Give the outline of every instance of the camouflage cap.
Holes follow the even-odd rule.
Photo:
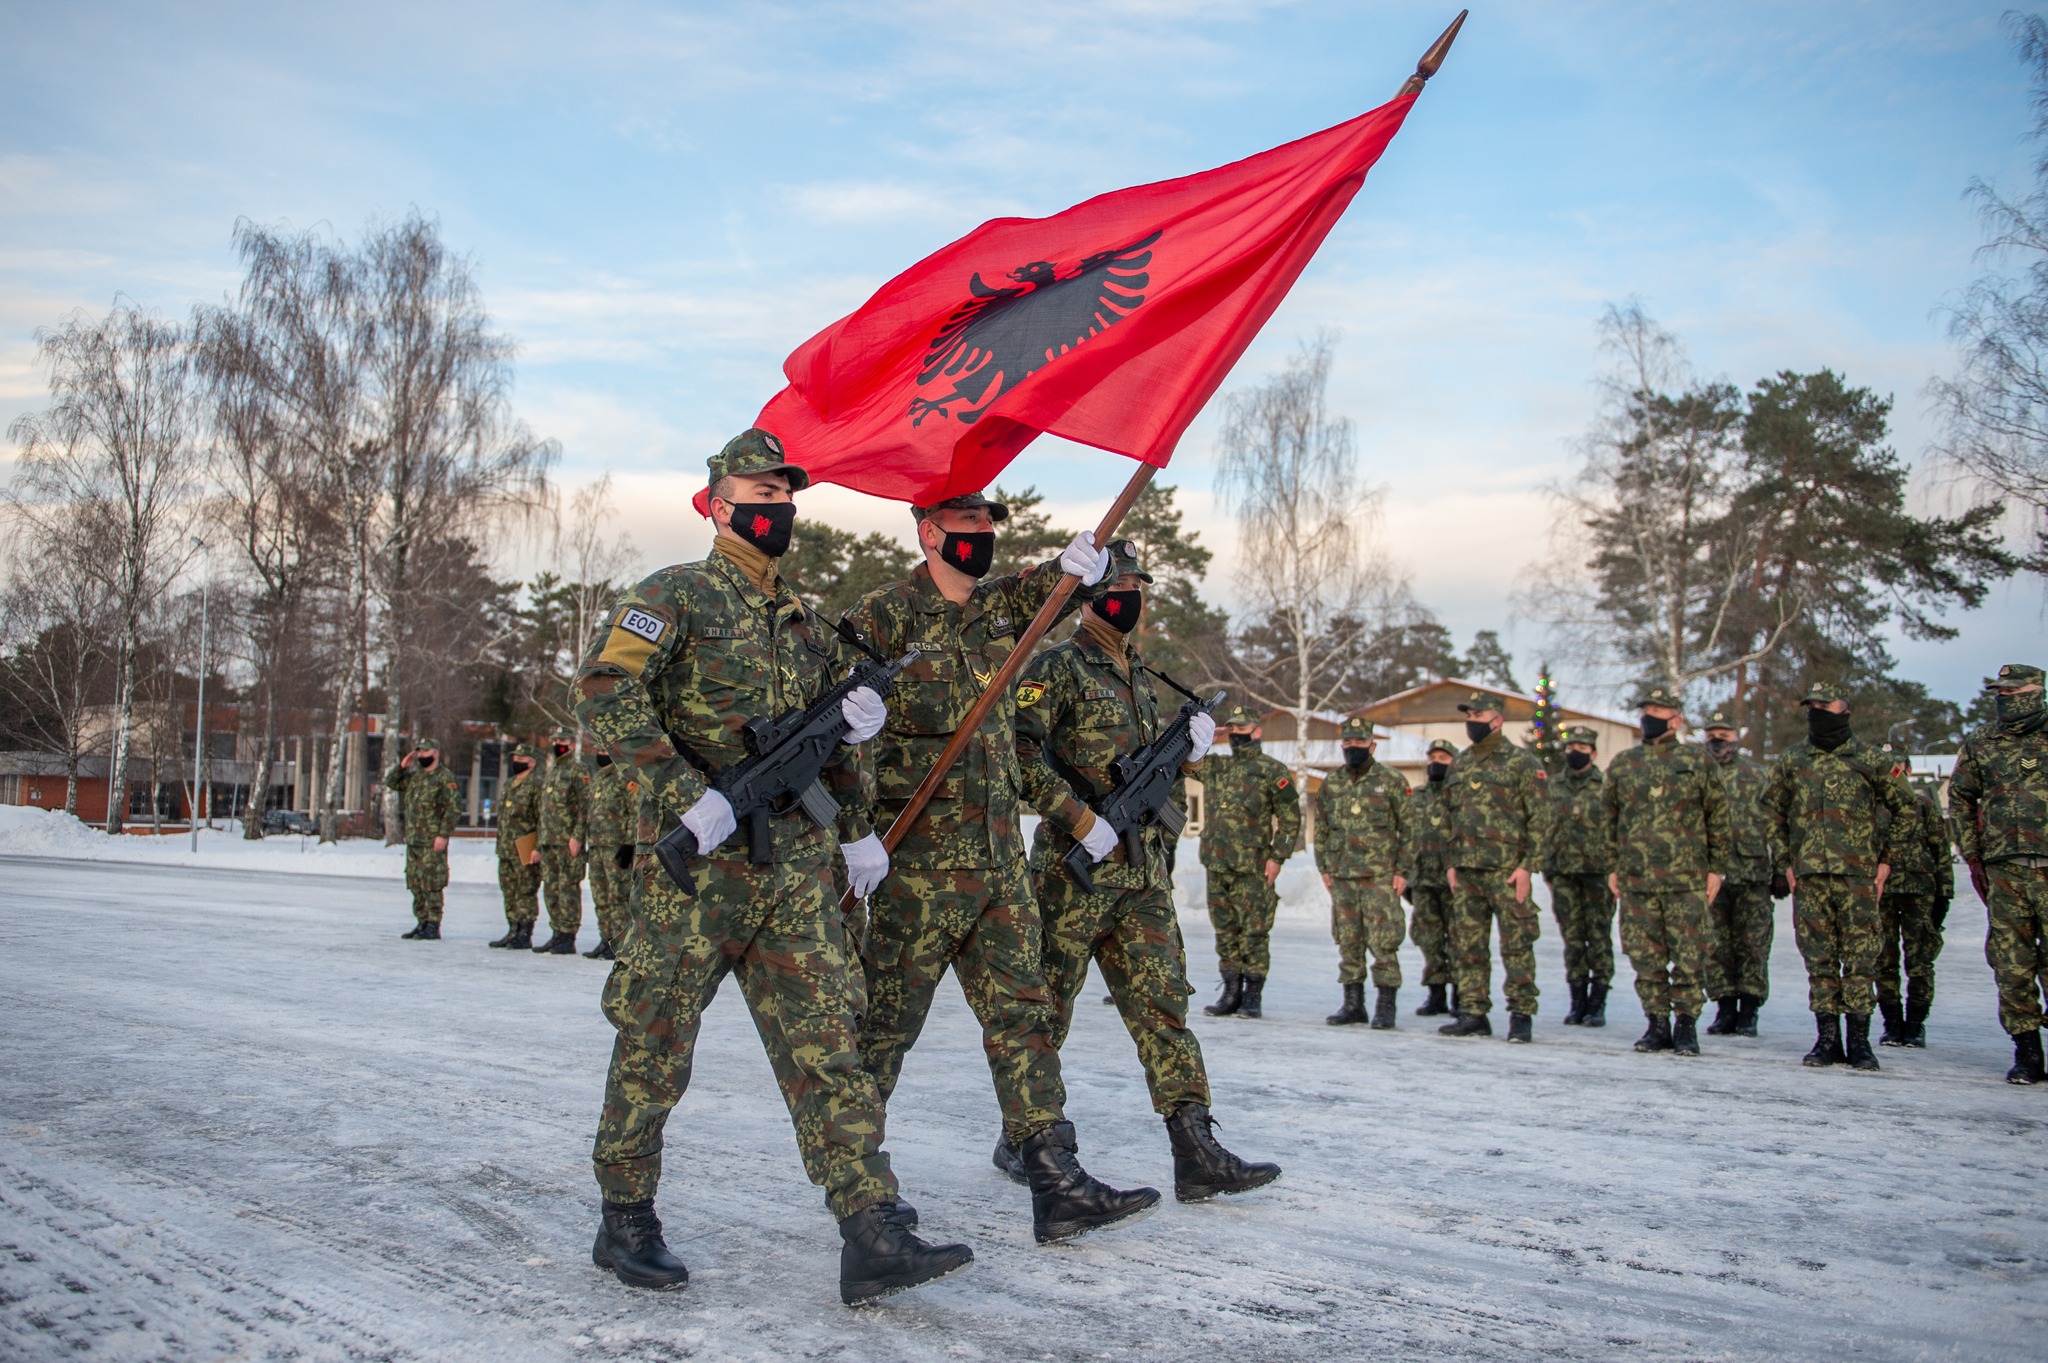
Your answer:
[[[437,739],[423,737],[418,739],[414,742],[413,747],[416,751],[427,752],[441,752],[441,744]]]
[[[2002,666],[1996,676],[1985,680],[1985,686],[1990,689],[2011,688],[2045,684],[2043,668],[2027,664],[2009,663]]]
[[[1660,683],[1648,685],[1641,689],[1632,704],[1632,708],[1641,709],[1653,706],[1673,709],[1683,712],[1684,704],[1682,696],[1666,685]]]
[[[1704,730],[1709,731],[1717,729],[1724,729],[1732,731],[1739,731],[1740,726],[1735,722],[1732,715],[1724,709],[1715,709],[1704,725]]]
[[[567,729],[558,729],[550,735],[550,743],[566,743],[573,746],[576,740],[576,736],[574,732]]]
[[[1000,523],[1008,519],[1010,513],[1007,505],[989,499],[980,491],[950,497],[927,506],[912,506],[913,520],[921,522],[929,517],[932,512],[943,509],[969,510],[987,507],[992,523]]]
[[[1482,711],[1491,711],[1505,716],[1505,700],[1500,696],[1489,691],[1475,690],[1469,694],[1467,698],[1456,706],[1461,712],[1472,713]]]
[[[1262,722],[1262,717],[1242,703],[1230,707],[1219,722],[1225,726],[1235,726],[1242,725],[1259,726]]]
[[[1809,684],[1800,701],[1801,705],[1839,701],[1846,702],[1849,698],[1846,688],[1835,682],[1829,681],[1816,681]]]
[[[1357,716],[1345,718],[1340,728],[1340,740],[1365,739],[1376,741],[1384,736],[1371,721]]]
[[[1589,726],[1570,726],[1565,730],[1564,739],[1567,744],[1574,743],[1581,743],[1598,748],[1598,733]]]
[[[1110,564],[1102,582],[1109,583],[1124,575],[1134,575],[1147,584],[1153,583],[1154,578],[1142,568],[1137,544],[1127,539],[1118,539],[1109,543]]]
[[[790,492],[802,490],[809,485],[809,476],[803,468],[787,460],[781,440],[771,433],[758,428],[750,428],[728,442],[720,452],[707,460],[708,476],[707,487],[726,477],[744,474],[780,472],[787,474]]]
[[[510,756],[515,759],[520,758],[537,759],[537,753],[532,744],[523,741],[515,744],[511,751]]]
[[[1441,752],[1454,758],[1459,754],[1459,750],[1455,743],[1446,739],[1431,740],[1426,749],[1426,754]]]

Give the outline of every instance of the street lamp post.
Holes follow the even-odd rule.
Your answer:
[[[199,668],[195,730],[192,802],[190,813],[190,849],[196,854],[198,846],[199,807],[204,792],[208,792],[206,757],[206,721],[205,706],[209,635],[210,545],[194,536],[191,541],[202,552],[202,627],[199,655]],[[208,826],[211,827],[209,802]]]

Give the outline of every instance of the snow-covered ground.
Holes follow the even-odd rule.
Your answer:
[[[2038,1359],[2048,1352],[2048,1207],[2041,1194],[2048,1091],[2007,1087],[1975,900],[1957,905],[1927,1052],[1885,1051],[1879,1076],[1801,1070],[1809,1030],[1799,958],[1781,920],[1773,1000],[1758,1041],[1707,1040],[1699,1061],[1631,1054],[1639,1025],[1624,978],[1605,1032],[1563,1028],[1557,939],[1538,945],[1545,1006],[1533,1048],[1443,1039],[1405,1003],[1398,1033],[1326,1028],[1336,962],[1310,866],[1290,865],[1265,1021],[1200,1020],[1226,1143],[1288,1169],[1275,1189],[1216,1205],[1166,1205],[1146,1222],[1056,1250],[1032,1244],[1027,1195],[988,1168],[995,1111],[971,1016],[949,987],[909,1065],[891,1113],[889,1148],[930,1232],[976,1246],[973,1272],[858,1314],[837,1304],[835,1229],[800,1168],[784,1112],[744,1007],[729,989],[706,1016],[693,1088],[671,1124],[663,1214],[694,1279],[679,1295],[637,1294],[588,1266],[596,1199],[586,1160],[611,1033],[595,1006],[603,965],[483,948],[502,929],[493,891],[458,874],[441,944],[401,942],[407,901],[391,854],[350,844],[329,854],[224,847],[219,870],[161,850],[150,865],[23,856],[16,829],[0,828],[0,1358],[838,1359],[1867,1358]],[[1169,1152],[1120,1024],[1091,989],[1066,1054],[1070,1102],[1088,1166],[1109,1179],[1170,1187]],[[1193,911],[1183,920],[1203,999],[1214,986],[1210,931]],[[1198,903],[1201,873],[1183,860],[1183,898]]]

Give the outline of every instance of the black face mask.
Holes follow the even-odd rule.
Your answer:
[[[596,764],[600,769],[607,768],[613,764],[613,758],[607,753],[600,753],[596,754],[594,759]]]
[[[779,558],[789,549],[797,510],[793,502],[773,503],[734,503],[729,527],[734,535],[772,558]]]
[[[1230,733],[1228,737],[1233,752],[1249,752],[1258,750],[1259,740],[1250,734]]]
[[[523,758],[515,760],[512,764],[512,769],[515,774],[524,774],[532,770],[534,765],[533,760]]]
[[[1671,721],[1658,717],[1645,714],[1641,716],[1640,723],[1642,738],[1647,743],[1652,743],[1661,739],[1671,731]]]
[[[945,532],[940,552],[944,562],[971,578],[980,579],[988,573],[992,565],[995,546],[995,532],[990,530],[964,533]]]
[[[1570,752],[1566,754],[1566,765],[1573,771],[1582,771],[1591,765],[1593,759],[1591,754],[1580,752]]]
[[[419,766],[423,769],[432,769],[436,764],[438,760],[438,755],[434,754],[424,754],[419,760]]]
[[[1348,768],[1361,771],[1371,767],[1375,759],[1374,754],[1369,748],[1347,747],[1342,750]]]
[[[1711,754],[1718,760],[1725,761],[1737,750],[1738,745],[1737,740],[1709,738],[1705,745]]]
[[[571,750],[570,746],[562,745],[555,745],[552,750],[554,754],[557,758],[563,758],[567,757]]]
[[[1447,763],[1432,762],[1427,764],[1427,779],[1431,782],[1442,782],[1451,766]]]
[[[1128,634],[1137,626],[1142,605],[1142,594],[1139,589],[1108,591],[1092,608],[1099,617],[1112,628],[1121,633]]]
[[[1493,731],[1492,724],[1468,719],[1465,723],[1465,729],[1470,740],[1475,743],[1481,741],[1490,735]]]
[[[1834,751],[1852,738],[1851,720],[1847,713],[1839,714],[1821,709],[1817,706],[1808,706],[1807,713],[1809,740],[1813,746],[1824,751]]]

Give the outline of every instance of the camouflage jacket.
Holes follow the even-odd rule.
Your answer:
[[[1156,738],[1162,727],[1156,694],[1134,643],[1122,659],[1113,656],[1081,629],[1072,638],[1034,657],[1016,689],[1016,749],[1025,801],[1043,814],[1034,838],[1032,866],[1043,873],[1062,874],[1057,864],[1074,846],[1072,832],[1087,812],[1076,791],[1093,801],[1115,787],[1111,763]],[[1156,829],[1145,832],[1146,864],[1132,868],[1122,846],[1090,871],[1099,886],[1127,889],[1166,883],[1166,838]]]
[[[1959,850],[1966,859],[1996,862],[2023,857],[2048,857],[2048,727],[2037,727],[2031,733],[2013,734],[1994,724],[1973,733],[1961,746],[1948,794]]]
[[[1611,760],[1604,789],[1613,871],[1625,882],[1687,881],[1704,888],[1707,873],[1724,874],[1731,844],[1727,786],[1705,749],[1669,737],[1622,751]]]
[[[588,843],[591,776],[582,762],[572,757],[556,759],[547,775],[541,803],[540,841],[543,846],[564,846],[572,838],[583,844]]]
[[[1895,858],[1885,892],[1932,898],[1953,899],[1955,884],[1953,858],[1945,817],[1929,793],[1908,785],[1905,790],[1913,806],[1904,834],[1893,842]]]
[[[1193,764],[1192,777],[1201,782],[1204,792],[1204,828],[1199,849],[1203,866],[1224,871],[1262,874],[1267,860],[1284,863],[1293,852],[1300,833],[1301,816],[1298,792],[1291,772],[1284,764],[1264,754],[1256,742],[1219,752],[1212,752]]]
[[[589,842],[603,855],[618,847],[636,843],[638,824],[638,784],[627,767],[615,761],[594,770],[590,787]]]
[[[498,815],[498,853],[501,860],[518,861],[516,845],[519,838],[539,833],[543,780],[536,768],[500,787]]]
[[[1723,874],[1730,880],[1743,883],[1768,882],[1775,871],[1772,818],[1763,798],[1770,781],[1770,769],[1760,760],[1739,751],[1724,763],[1709,756],[1724,784],[1727,796],[1730,834],[1729,849]]]
[[[1605,777],[1598,765],[1590,765],[1579,773],[1569,769],[1545,781],[1554,804],[1552,829],[1543,870],[1546,875],[1605,875],[1611,870],[1610,819],[1604,793]]]
[[[1409,823],[1413,860],[1409,878],[1412,884],[1436,888],[1446,888],[1448,819],[1442,799],[1442,783],[1425,781],[1411,791]]]
[[[1415,853],[1410,825],[1415,813],[1405,778],[1378,762],[1360,772],[1347,766],[1331,771],[1324,779],[1315,796],[1314,848],[1319,871],[1334,878],[1390,880],[1396,874],[1406,879]]]
[[[694,805],[708,787],[704,769],[720,770],[746,755],[739,731],[748,719],[803,707],[834,685],[850,663],[831,631],[778,580],[772,599],[731,560],[716,552],[705,560],[663,568],[621,595],[601,622],[579,673],[579,718],[639,783],[642,824],[636,842],[652,843]],[[836,832],[839,841],[857,841],[869,833],[860,757],[854,747],[843,747],[822,778],[842,807]],[[805,859],[827,850],[836,831],[817,827],[800,809],[770,819],[771,855],[777,861]],[[747,855],[747,833],[743,827],[721,846],[728,857]]]
[[[1532,756],[1510,744],[1498,729],[1460,755],[1443,783],[1442,797],[1447,818],[1447,862],[1451,867],[1484,870],[1541,869],[1551,833],[1552,812],[1543,770]]]
[[[394,766],[385,774],[383,785],[400,795],[404,833],[409,847],[430,847],[436,837],[452,837],[460,817],[461,810],[456,779],[438,763],[432,770]]]
[[[845,619],[876,652],[894,659],[916,646],[920,656],[897,677],[885,727],[873,745],[874,803],[867,816],[884,828],[893,823],[1063,575],[1056,560],[978,583],[964,606],[949,602],[933,583],[929,567],[921,563],[907,580],[873,591],[847,612]],[[892,855],[895,866],[923,869],[966,869],[997,866],[1023,857],[1019,773],[1015,743],[1016,693],[1012,687],[999,699]],[[1078,606],[1079,592],[1065,610]]]
[[[1779,757],[1763,799],[1774,824],[1773,846],[1779,870],[1790,869],[1797,874],[1829,874],[1874,877],[1877,865],[1891,862],[1893,840],[1904,835],[1911,822],[1911,800],[1890,775],[1890,758],[1852,739],[1831,753],[1804,742]]]

